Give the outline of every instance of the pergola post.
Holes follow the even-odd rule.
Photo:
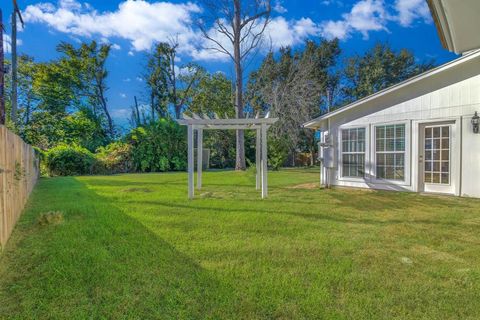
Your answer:
[[[262,172],[261,165],[261,129],[256,129],[256,163],[255,161],[256,167],[256,190],[259,190],[261,186],[261,170]]]
[[[194,130],[192,125],[188,125],[187,136],[187,142],[188,148],[187,152],[188,156],[188,195],[189,199],[193,199],[194,195],[194,154],[193,156],[194,150],[194,136],[193,132]]]
[[[202,185],[202,181],[203,159],[203,129],[199,128],[198,130],[197,128],[197,189],[201,189]]]
[[[261,128],[261,166],[262,170],[261,171],[262,199],[266,198],[268,195],[268,180],[267,173],[268,169],[267,158],[267,128],[266,124],[262,123]]]

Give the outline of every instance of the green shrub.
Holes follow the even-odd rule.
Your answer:
[[[174,157],[173,158],[171,162],[172,163],[172,167],[171,169],[175,171],[185,171],[187,168],[187,162],[184,158]]]
[[[79,175],[92,174],[97,163],[95,156],[91,152],[84,148],[77,145],[59,145],[46,152],[45,163],[50,175],[58,175],[62,176]]]
[[[149,172],[167,171],[171,169],[180,170],[183,166],[183,161],[186,168],[186,156],[187,152],[186,143],[186,130],[173,120],[169,119],[161,119],[157,122],[133,129],[127,136],[127,142],[132,145],[132,163],[134,171]]]
[[[286,144],[287,139],[274,138],[270,138],[268,142],[268,164],[272,170],[278,170],[284,164],[286,159],[288,155],[288,147]]]
[[[110,144],[105,147],[101,147],[97,149],[96,157],[101,164],[101,167],[108,173],[125,173],[133,171],[132,150],[132,145],[122,142],[115,142]]]

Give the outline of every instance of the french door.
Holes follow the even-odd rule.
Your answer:
[[[454,133],[454,125],[449,122],[444,124],[426,125],[420,127],[420,147],[419,172],[420,174],[419,179],[423,187],[423,191],[427,192],[450,193],[454,193],[455,189],[452,179],[452,144]]]

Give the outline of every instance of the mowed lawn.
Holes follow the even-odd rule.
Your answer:
[[[273,319],[480,319],[480,201],[475,199],[427,196],[415,194],[342,189],[322,190],[314,187],[319,175],[316,170],[291,170],[269,173],[270,197],[263,201],[255,188],[254,174],[250,172],[208,172],[204,174],[204,188],[193,201],[187,200],[185,173],[139,174],[108,176],[52,178],[41,179],[6,249],[0,256],[0,318],[29,319]],[[64,218],[61,223],[40,224],[37,217],[49,211],[60,211]]]

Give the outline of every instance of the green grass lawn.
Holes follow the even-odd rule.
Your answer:
[[[480,201],[475,199],[424,196],[416,194],[340,189],[322,190],[313,187],[319,176],[312,170],[284,170],[270,173],[270,196],[264,201],[255,190],[254,175],[249,172],[209,172],[204,174],[204,188],[192,202],[187,200],[186,174],[136,174],[109,176],[53,178],[41,179],[6,249],[0,256],[0,318],[127,319],[257,319],[333,318],[338,319],[480,319]],[[50,211],[60,211],[65,219],[59,223],[39,224],[39,215]]]

